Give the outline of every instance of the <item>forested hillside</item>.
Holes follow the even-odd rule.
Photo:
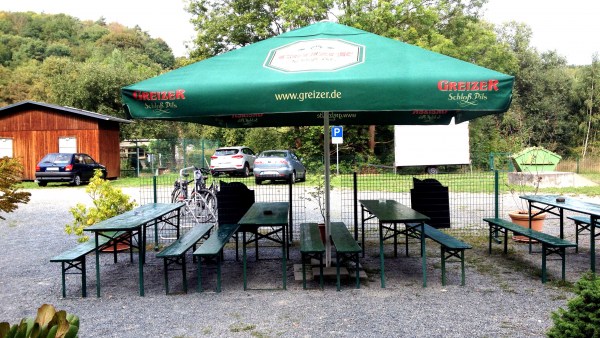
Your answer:
[[[475,165],[485,166],[489,152],[512,152],[530,145],[543,146],[564,156],[590,156],[600,151],[597,135],[600,91],[598,57],[591,58],[588,66],[568,66],[564,58],[551,51],[537,51],[530,45],[531,31],[526,25],[514,22],[498,27],[480,20],[482,1],[448,0],[412,1],[300,1],[238,0],[233,2],[211,1],[189,1],[188,10],[193,16],[198,35],[189,58],[176,59],[164,41],[151,38],[142,27],[129,28],[116,23],[84,21],[65,15],[0,12],[0,107],[27,99],[76,107],[124,118],[119,88],[181,66],[240,47],[322,19],[334,17],[341,23],[412,44],[515,76],[516,80],[513,103],[508,113],[479,119],[470,123],[472,157]],[[294,148],[303,157],[318,157],[321,153],[322,129],[315,127],[244,129],[226,129],[171,122],[139,121],[123,129],[123,138],[209,138],[226,145],[245,144],[261,150],[265,148]],[[341,155],[363,156],[373,163],[391,164],[393,160],[393,126],[347,126],[344,131],[344,144],[339,146]]]

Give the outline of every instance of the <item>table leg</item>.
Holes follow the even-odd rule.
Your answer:
[[[365,214],[365,210],[364,206],[361,205],[361,216],[362,220],[361,234],[362,254],[363,259],[365,256]]]
[[[145,242],[142,237],[144,232],[143,230],[144,226],[141,227],[143,228],[138,231],[138,243],[141,243],[139,248],[138,249],[139,256],[138,260],[139,270],[139,288],[140,296],[144,296],[144,281],[143,270],[145,251]]]
[[[383,232],[382,225],[380,222],[379,227],[379,240],[380,260],[380,272],[381,284],[381,288],[385,288],[385,284],[384,263],[384,253],[383,236]]]
[[[560,238],[563,239],[564,239],[564,220],[563,222],[564,211],[561,207],[559,210],[559,215],[560,233]]]
[[[529,202],[528,205],[528,211],[529,219],[528,221],[529,229],[532,229],[532,216],[531,218],[532,213],[532,209],[531,202]],[[532,242],[531,238],[529,238],[528,243],[529,250],[529,254],[532,254]]]
[[[596,256],[595,241],[596,234],[595,233],[596,225],[595,227],[597,220],[598,222],[598,218],[594,216],[591,216],[590,219],[591,223],[590,228],[590,249],[591,255],[590,259],[591,269],[594,274],[595,272],[595,260]]]
[[[286,229],[284,226],[282,229],[282,237],[283,241],[282,246],[282,259],[283,285],[283,289],[286,290],[287,274],[287,244],[286,233]]]
[[[393,223],[394,229],[394,240],[393,238],[394,244],[394,257],[397,258],[397,227],[397,223]]]
[[[96,265],[96,285],[97,297],[101,297],[100,276],[100,271],[99,250],[99,236],[98,232],[94,232],[95,236],[95,245]]]
[[[426,247],[425,242],[426,238],[424,229],[424,223],[421,223],[421,244],[422,260],[423,280],[423,287],[426,287],[427,283],[427,278],[426,259]]]
[[[243,272],[243,287],[245,291],[247,288],[247,276],[246,271],[247,267],[246,246],[246,233],[244,230],[242,233],[242,248]]]

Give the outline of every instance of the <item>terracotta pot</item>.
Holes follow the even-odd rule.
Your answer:
[[[529,215],[528,211],[524,210],[515,211],[509,212],[509,216],[512,222],[521,226],[525,228],[529,228]],[[542,213],[544,214],[537,215],[532,219],[531,224],[531,228],[536,231],[542,232],[543,228],[544,221],[546,217],[546,213]],[[522,236],[513,236],[513,240],[520,242],[528,242],[529,238]]]
[[[320,233],[320,236],[323,243],[326,244],[326,239],[325,224],[323,223],[319,223],[318,225]]]

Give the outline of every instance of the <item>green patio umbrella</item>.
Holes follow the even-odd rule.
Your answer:
[[[324,125],[324,135],[329,135],[329,121],[342,125],[449,124],[452,119],[459,123],[483,116],[505,112],[510,107],[514,77],[365,31],[331,22],[320,22],[189,65],[123,88],[122,95],[127,112],[133,119],[159,119],[195,122],[208,125],[233,128]],[[325,186],[329,188],[329,138],[324,142],[325,162]],[[329,190],[325,190],[327,231],[329,223]]]

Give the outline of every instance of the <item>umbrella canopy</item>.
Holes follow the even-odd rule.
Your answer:
[[[186,121],[215,126],[236,128],[259,127],[323,125],[324,134],[328,135],[329,121],[342,125],[408,125],[449,124],[452,119],[459,123],[490,114],[502,113],[508,110],[512,97],[513,77],[469,63],[361,30],[331,22],[320,22],[192,64],[123,88],[122,95],[127,112],[132,118]],[[329,137],[324,137],[325,179],[325,213],[326,235],[328,239],[330,222]],[[326,251],[327,263],[330,263],[330,245],[328,240]]]
[[[139,119],[159,119],[185,121],[224,127],[306,126],[323,124],[323,112],[331,112],[330,118],[341,125],[449,124],[453,116],[458,123],[486,115],[504,112],[509,108],[512,95],[513,77],[466,62],[364,31],[332,22],[321,22],[192,64],[126,87],[122,89],[123,101],[131,117]]]

